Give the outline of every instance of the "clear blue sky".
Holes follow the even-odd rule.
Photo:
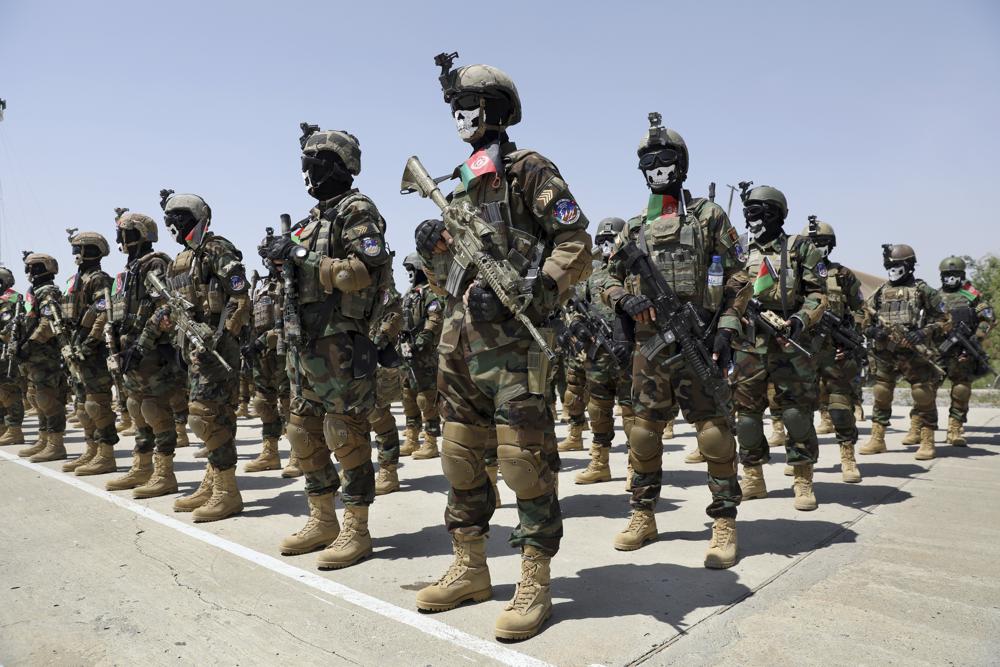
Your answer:
[[[836,225],[840,244],[835,256],[853,267],[881,274],[880,243],[909,242],[918,252],[918,274],[937,283],[936,264],[947,253],[979,255],[1000,250],[995,201],[1000,168],[1000,4],[993,2],[510,2],[506,3],[182,2],[0,0],[0,94],[10,105],[0,128],[3,262],[14,267],[23,289],[20,249],[47,251],[59,258],[64,277],[73,270],[64,228],[77,227],[113,235],[113,208],[121,205],[159,217],[159,188],[202,194],[214,209],[213,229],[243,248],[249,271],[261,267],[254,247],[283,211],[302,218],[311,204],[299,174],[299,121],[355,132],[363,148],[363,171],[356,184],[374,198],[387,220],[398,263],[412,248],[412,227],[436,212],[430,202],[397,194],[404,159],[417,153],[434,174],[443,174],[468,155],[439,92],[434,54],[459,50],[459,65],[485,61],[511,74],[523,99],[524,121],[510,132],[520,146],[537,150],[556,162],[593,224],[610,214],[628,218],[642,207],[647,195],[634,152],[653,109],[686,138],[691,152],[690,188],[700,195],[714,179],[725,207],[728,184],[747,179],[780,187],[790,199],[790,228],[799,229],[812,212]],[[173,255],[180,248],[161,231],[160,248]],[[122,257],[115,251],[107,266],[117,271]]]

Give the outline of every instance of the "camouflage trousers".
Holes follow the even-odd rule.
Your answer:
[[[23,362],[20,367],[25,373],[35,390],[34,395],[38,414],[39,432],[64,433],[66,426],[66,400],[67,380],[61,365],[61,359],[58,351],[53,346],[31,351],[28,359]]]
[[[236,467],[237,455],[235,442],[236,426],[236,412],[239,389],[237,370],[227,372],[213,356],[193,359],[188,371],[188,423],[194,433],[203,443],[208,452],[208,460],[216,470],[221,471]],[[216,350],[234,370],[239,368],[240,352],[236,339],[227,333],[222,333],[216,346]]]
[[[629,460],[633,468],[631,506],[636,509],[653,509],[661,494],[662,478],[662,435],[667,422],[676,417],[679,408],[685,419],[695,427],[698,446],[707,463],[707,483],[713,500],[705,509],[710,518],[735,517],[742,498],[742,492],[738,483],[736,461],[736,442],[730,429],[728,415],[718,407],[703,383],[684,368],[669,369],[662,362],[677,352],[671,345],[650,361],[638,351],[633,355],[632,402],[636,420],[628,434]],[[641,332],[636,342],[637,351],[649,336],[647,332]]]
[[[146,454],[155,451],[163,454],[173,454],[176,446],[176,433],[174,412],[175,396],[180,396],[183,402],[184,421],[187,415],[186,373],[180,368],[173,347],[162,346],[145,355],[137,368],[130,368],[123,378],[123,383],[126,390],[126,406],[136,428],[134,452]]]
[[[622,409],[623,424],[627,438],[635,418],[632,399],[632,370],[630,366],[621,369],[612,356],[601,349],[593,359],[587,362],[586,375],[589,398],[587,407],[594,444],[610,448],[614,438],[614,406],[616,402]]]
[[[588,392],[587,372],[586,363],[577,356],[565,356],[564,361],[566,387],[561,395],[568,415],[570,424],[581,425],[587,423],[585,411],[589,397]]]
[[[441,436],[441,429],[438,402],[437,377],[437,356],[436,352],[427,359],[418,356],[402,367],[402,401],[407,427],[422,428],[428,435]]]
[[[13,381],[8,378],[0,379],[0,418],[5,426],[10,427],[21,427],[24,417],[24,397],[20,382],[15,380]]]
[[[839,443],[852,444],[857,443],[858,435],[854,413],[856,380],[860,372],[858,361],[847,354],[838,359],[836,349],[832,342],[827,341],[816,354],[815,362],[819,384],[819,402],[829,413]]]
[[[937,427],[938,413],[936,402],[936,391],[940,381],[940,375],[929,364],[908,350],[889,351],[884,349],[876,349],[874,356],[874,367],[875,383],[873,387],[873,423],[888,425],[892,414],[892,401],[897,379],[902,376],[909,382],[913,401],[913,408],[910,414],[919,418],[923,425],[933,429]]]
[[[783,419],[787,431],[786,460],[789,465],[815,464],[818,458],[818,440],[812,418],[819,400],[815,363],[793,348],[786,348],[772,338],[766,341],[766,351],[751,352],[736,350],[734,354],[735,372],[734,398],[737,411],[737,435],[739,442],[741,463],[750,466],[763,465],[771,459],[763,428],[763,412],[768,406],[768,383],[773,383],[775,390],[771,416]],[[803,335],[801,342],[804,347],[809,348],[809,343]]]
[[[440,347],[438,386],[444,420],[441,457],[443,470],[451,486],[445,516],[446,527],[450,532],[471,535],[487,535],[495,506],[495,497],[486,472],[487,455],[495,446],[504,482],[516,493],[519,522],[509,538],[514,547],[533,546],[550,556],[556,554],[563,533],[561,512],[555,489],[555,448],[554,416],[544,394],[551,379],[547,361],[531,340],[519,340],[501,347],[473,352],[466,326],[462,325],[456,340]]]
[[[290,356],[288,360],[293,374],[300,373],[303,389],[302,396],[293,396],[286,434],[305,476],[305,490],[308,495],[320,495],[337,491],[342,485],[331,458],[331,451],[343,468],[343,499],[346,505],[367,506],[374,501],[375,474],[371,459],[368,416],[375,404],[375,369],[355,369],[355,349],[359,344],[371,347],[370,341],[362,334],[344,332],[321,338],[304,345],[297,356]]]
[[[84,430],[86,440],[100,445],[114,445],[120,440],[115,427],[116,412],[112,406],[113,400],[112,390],[113,380],[107,365],[107,349],[103,348],[100,352],[89,356],[79,364],[82,376],[78,385],[78,395],[83,394],[83,402],[77,401],[78,417]]]
[[[952,358],[944,365],[947,373],[946,378],[951,383],[949,417],[966,424],[972,390],[972,383],[978,378],[975,374],[975,362],[968,359]],[[935,386],[935,396],[937,388]]]
[[[368,420],[370,428],[375,434],[378,461],[380,468],[398,464],[400,452],[400,441],[395,419],[391,411],[391,403],[402,398],[399,368],[391,368],[379,367],[376,376],[375,407],[368,413]]]
[[[262,423],[262,438],[280,438],[284,430],[284,423],[288,419],[290,396],[290,383],[286,367],[285,355],[278,355],[276,350],[268,349],[254,358],[253,366],[254,408]]]

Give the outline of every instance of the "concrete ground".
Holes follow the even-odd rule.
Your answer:
[[[710,571],[701,566],[711,524],[703,512],[708,499],[703,466],[683,464],[684,451],[694,445],[693,431],[683,423],[665,449],[663,497],[658,507],[659,541],[631,554],[613,551],[610,543],[629,513],[623,488],[625,450],[620,430],[612,456],[613,482],[575,487],[572,476],[588,462],[585,451],[565,455],[560,485],[566,536],[552,569],[553,618],[538,637],[513,645],[493,641],[493,621],[513,592],[520,559],[505,543],[516,520],[511,491],[500,485],[504,507],[496,512],[489,547],[495,600],[435,615],[415,613],[414,592],[439,577],[450,561],[450,542],[441,524],[447,489],[438,461],[404,461],[401,492],[379,498],[370,512],[376,557],[343,571],[315,571],[313,554],[283,559],[276,548],[281,538],[302,526],[305,507],[301,480],[283,480],[277,471],[239,477],[246,508],[236,519],[194,526],[189,515],[171,512],[172,497],[135,502],[127,492],[103,492],[106,476],[80,478],[58,472],[62,463],[32,464],[16,458],[17,447],[0,447],[0,659],[1,664],[257,664],[291,660],[298,664],[426,665],[817,664],[997,664],[1000,632],[1000,515],[995,508],[1000,498],[1000,408],[973,408],[968,449],[940,446],[938,460],[920,463],[899,443],[907,420],[901,408],[889,436],[890,453],[860,459],[864,482],[854,485],[841,484],[836,445],[825,436],[815,482],[820,508],[811,513],[795,512],[780,449],[765,471],[770,497],[743,504],[738,522],[741,561],[729,571]],[[178,477],[185,492],[195,489],[204,468],[191,447],[177,452]],[[242,420],[238,432],[241,464],[257,455],[257,421]],[[83,450],[82,435],[76,430],[66,438],[71,455]],[[120,469],[129,465],[130,438],[118,447]]]

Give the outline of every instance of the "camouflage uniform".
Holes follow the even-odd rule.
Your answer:
[[[38,412],[38,441],[32,446],[18,452],[24,456],[35,456],[43,452],[48,443],[58,442],[53,449],[60,449],[66,426],[66,402],[61,392],[66,383],[59,343],[52,322],[55,310],[60,308],[62,294],[58,287],[51,283],[30,288],[26,296],[27,310],[26,324],[21,347],[22,360],[19,367],[27,376],[35,389],[35,396]],[[65,449],[63,453],[59,458],[65,458]]]
[[[16,330],[19,326],[17,318],[23,323],[24,297],[13,289],[8,287],[0,297],[0,339],[3,343],[3,355],[0,355],[0,417],[2,417],[2,427],[0,435],[0,445],[23,444],[24,395],[21,375],[19,371],[19,361],[14,353],[17,342],[15,338]]]
[[[948,440],[953,444],[964,445],[965,440],[962,434],[962,426],[967,420],[972,383],[976,378],[976,362],[966,355],[954,354],[945,359],[946,378],[951,382],[949,417],[949,429]],[[969,282],[959,289],[951,290],[944,288],[940,291],[941,298],[955,325],[961,321],[966,322],[972,331],[973,337],[981,342],[986,338],[995,323],[995,315],[992,307]]]
[[[400,338],[400,346],[403,362],[401,369],[402,377],[402,401],[406,422],[406,449],[409,454],[415,450],[419,433],[422,427],[428,440],[433,439],[435,452],[437,448],[436,440],[442,434],[438,407],[437,376],[437,351],[442,330],[444,305],[441,298],[426,282],[410,287],[404,296],[402,304],[403,322]]]
[[[280,333],[277,329],[282,317],[281,309],[284,297],[283,283],[280,274],[272,273],[265,277],[254,295],[252,331],[258,352],[252,358],[252,377],[254,389],[253,406],[257,416],[262,421],[262,436],[266,441],[272,438],[276,444],[284,430],[284,423],[288,419],[291,387],[287,370],[286,350]]]
[[[379,471],[376,487],[377,495],[399,489],[396,471],[400,455],[400,440],[394,416],[391,411],[391,403],[403,400],[396,343],[402,325],[401,298],[391,279],[377,297],[379,305],[373,313],[368,334],[377,348],[393,358],[390,365],[379,364],[376,374],[375,398],[373,408],[368,415],[369,428],[375,432]],[[391,264],[386,270],[391,276]]]
[[[635,334],[637,351],[633,356],[632,401],[636,419],[629,436],[630,460],[633,470],[631,504],[634,511],[652,512],[661,493],[662,463],[662,432],[679,408],[687,421],[695,426],[699,448],[708,465],[708,484],[713,498],[706,511],[711,518],[734,518],[742,496],[736,474],[735,441],[728,425],[729,415],[721,412],[701,381],[685,368],[668,369],[662,362],[677,352],[675,344],[665,348],[655,359],[647,359],[638,349],[657,332],[654,325],[637,322]],[[707,271],[714,254],[721,258],[725,278],[731,278],[738,265],[736,250],[738,237],[723,209],[707,199],[693,199],[685,192],[687,214],[679,215],[677,201],[673,196],[652,194],[646,210],[629,220],[617,243],[609,262],[603,300],[611,309],[617,309],[625,295],[643,295],[644,288],[636,277],[629,275],[618,251],[628,242],[637,242],[644,235],[653,262],[681,300],[693,304],[705,322],[711,321],[714,313],[729,306],[732,294],[724,295],[722,287],[708,288]]]

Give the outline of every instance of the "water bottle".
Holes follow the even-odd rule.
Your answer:
[[[708,269],[707,280],[707,304],[712,311],[716,310],[722,302],[724,279],[724,271],[720,255],[713,255],[711,264]]]

